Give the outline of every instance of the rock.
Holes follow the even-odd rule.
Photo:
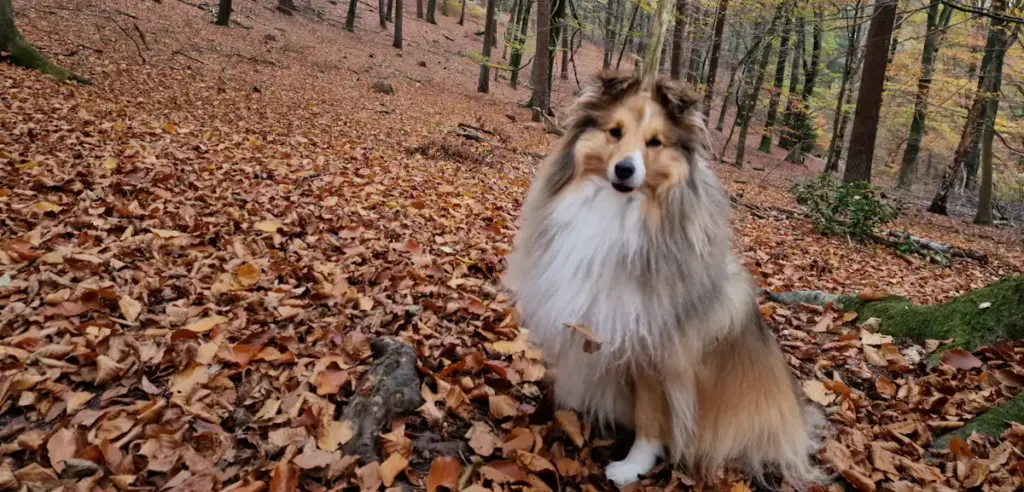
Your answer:
[[[386,81],[377,81],[372,84],[372,89],[377,92],[382,94],[389,95],[394,94],[394,89],[390,82]]]

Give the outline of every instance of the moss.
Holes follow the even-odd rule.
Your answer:
[[[861,319],[875,317],[881,320],[880,331],[893,336],[907,338],[922,344],[926,339],[955,339],[952,345],[970,350],[1004,341],[1024,338],[1024,277],[1009,277],[982,288],[971,291],[939,305],[916,306],[904,298],[894,296],[875,301],[861,301],[855,297],[843,296],[838,303],[842,309],[856,311]],[[986,309],[979,308],[985,303],[991,303]]]
[[[993,437],[998,436],[1009,426],[1008,422],[1024,422],[1024,392],[1013,398],[1000,407],[993,408],[973,419],[966,425],[955,431],[946,434],[935,440],[932,448],[938,450],[947,449],[950,442],[955,436],[965,440],[974,432],[986,436]]]

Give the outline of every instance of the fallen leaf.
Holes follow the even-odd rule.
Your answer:
[[[60,212],[64,208],[48,201],[39,201],[32,205],[32,210],[39,213],[55,212]]]
[[[972,354],[960,348],[953,348],[942,353],[940,357],[940,361],[958,370],[969,370],[979,368],[983,366],[982,361],[977,358]]]
[[[352,423],[347,420],[343,421],[336,421],[332,420],[325,423],[320,430],[317,439],[317,444],[322,450],[332,452],[348,442],[352,439],[354,432]]]
[[[336,459],[335,453],[324,451],[320,449],[309,440],[303,448],[302,452],[291,461],[301,469],[313,469],[327,466]]]
[[[396,453],[386,459],[380,466],[380,476],[385,486],[389,487],[393,484],[396,477],[400,473],[408,466],[409,460]]]
[[[520,450],[516,452],[516,459],[519,464],[526,469],[535,473],[546,471],[556,472],[554,465],[548,460],[536,454]]]
[[[527,474],[523,471],[518,462],[513,460],[500,460],[487,463],[480,468],[480,474],[486,478],[499,484],[518,482],[526,482],[528,478]]]
[[[831,391],[829,391],[821,381],[815,380],[806,380],[802,385],[804,394],[810,399],[824,406],[831,404],[835,399],[836,395]]]
[[[185,234],[175,230],[161,229],[150,229],[153,234],[159,238],[174,238],[181,237]]]
[[[412,440],[405,436],[405,424],[397,421],[392,423],[392,430],[388,433],[380,434],[382,441],[382,448],[388,458],[392,454],[396,453],[407,459],[411,458],[413,446]]]
[[[502,442],[491,430],[489,426],[481,422],[474,422],[472,426],[465,437],[469,439],[469,445],[479,456],[487,457],[491,455],[496,447],[501,446]]]
[[[489,414],[492,418],[503,419],[515,416],[519,414],[518,405],[516,401],[507,395],[494,395],[489,397],[488,401],[489,405]]]
[[[74,430],[67,428],[62,428],[53,434],[47,442],[47,451],[51,467],[58,473],[62,472],[64,465],[64,461],[74,458],[77,452],[77,444]]]
[[[282,223],[276,220],[266,220],[257,222],[254,226],[257,229],[263,232],[272,233],[284,227]]]
[[[244,263],[235,270],[235,276],[238,282],[242,287],[249,288],[254,286],[259,283],[261,276],[261,271],[258,267],[250,263]]]
[[[837,314],[833,311],[828,311],[820,318],[816,324],[812,329],[815,332],[822,333],[826,332],[830,330]]]
[[[289,463],[283,461],[277,463],[273,470],[269,492],[295,492],[298,488],[299,471],[298,467]]]
[[[887,398],[892,398],[896,395],[897,387],[895,383],[890,379],[882,377],[875,380],[876,390],[881,394]]]
[[[142,304],[127,296],[122,296],[119,301],[118,304],[120,312],[125,319],[129,321],[135,321],[141,312],[142,308]]]
[[[555,412],[555,419],[561,429],[573,442],[578,448],[582,448],[584,443],[584,439],[578,417],[575,412],[567,410],[559,410]]]
[[[210,316],[197,321],[185,327],[184,329],[190,331],[197,333],[205,333],[211,330],[217,325],[228,321],[228,318],[217,315]]]
[[[434,458],[426,480],[426,487],[428,492],[436,492],[440,487],[445,487],[449,490],[456,490],[458,480],[462,472],[462,466],[456,458],[444,456]]]
[[[377,462],[373,462],[357,469],[356,473],[361,492],[377,492],[384,481],[383,474],[384,471],[381,464]],[[392,476],[392,480],[395,478]]]
[[[875,301],[885,299],[888,295],[883,291],[872,288],[868,288],[858,293],[858,299],[864,301]]]

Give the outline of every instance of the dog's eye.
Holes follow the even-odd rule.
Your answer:
[[[614,128],[609,129],[609,132],[610,136],[616,139],[620,139],[622,136],[622,132],[621,128],[617,127],[612,127]]]
[[[659,147],[663,144],[662,143],[659,139],[655,137],[647,141],[646,146],[651,148],[655,147]]]

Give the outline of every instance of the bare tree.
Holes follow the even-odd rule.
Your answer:
[[[675,20],[676,23],[673,35],[672,49],[670,63],[670,77],[674,79],[679,79],[682,73],[684,46],[684,42],[686,35],[686,20],[687,0],[677,0]]]
[[[772,133],[776,124],[778,113],[778,108],[785,79],[786,64],[788,56],[788,46],[791,28],[791,17],[789,11],[790,5],[785,5],[785,10],[782,31],[780,41],[779,52],[777,57],[775,75],[773,88],[770,96],[765,125],[765,130],[762,136],[759,147],[759,151],[767,153],[771,153],[772,139]]]
[[[354,32],[355,21],[356,13],[357,0],[349,0],[348,10],[346,15],[345,30],[349,32]]]
[[[217,15],[216,19],[215,24],[221,26],[229,26],[230,22],[230,16],[232,4],[231,0],[220,0],[218,6]]]
[[[478,82],[478,92],[485,93],[489,92],[489,70],[491,63],[491,56],[493,40],[495,33],[496,23],[490,21],[494,16],[496,5],[496,0],[487,0],[485,24],[485,29],[482,54],[483,58],[480,65],[480,72]]]
[[[703,102],[704,106],[703,110],[706,117],[710,114],[710,109],[714,94],[714,88],[720,56],[722,36],[724,31],[729,0],[720,0],[716,17],[714,29],[714,33],[711,44],[711,51],[705,88],[705,92]]]
[[[387,0],[378,0],[378,13],[379,23],[382,30],[387,30],[387,25],[386,8]]]
[[[432,24],[436,24],[435,15],[436,6],[437,0],[427,0],[426,21]]]
[[[521,69],[522,55],[525,45],[527,37],[530,15],[530,11],[533,4],[533,0],[523,0],[520,2],[517,25],[519,29],[518,33],[513,32],[514,38],[510,58],[511,73],[510,78],[510,86],[515,89],[518,83],[518,76]]]
[[[550,86],[549,69],[551,25],[551,11],[550,0],[537,0],[536,47],[534,61],[534,71],[536,78],[531,99],[537,111],[534,113],[536,121],[540,119],[542,114],[550,114]]]
[[[763,36],[761,58],[756,69],[755,80],[743,104],[742,110],[738,116],[741,120],[734,165],[736,167],[742,167],[744,162],[748,131],[764,81],[772,50],[772,41],[771,37],[775,35],[777,24],[785,7],[781,4],[776,10],[767,31]]]
[[[424,5],[423,0],[416,0],[416,10],[417,10],[416,14],[417,18],[422,19],[424,18]]]
[[[870,182],[872,163],[875,146],[884,86],[889,44],[895,20],[897,0],[878,0],[875,4],[872,19],[869,27],[859,92],[851,134],[847,163],[842,181],[849,183],[860,181]]]
[[[461,8],[460,17],[458,23],[459,26],[464,25],[464,23],[466,8],[467,0],[462,0],[461,4]]]
[[[87,84],[91,82],[87,79],[79,76],[52,63],[21,36],[14,23],[14,14],[11,0],[0,0],[0,50],[9,53],[9,59],[16,65],[26,68],[40,71],[63,81],[71,80],[77,82]]]

